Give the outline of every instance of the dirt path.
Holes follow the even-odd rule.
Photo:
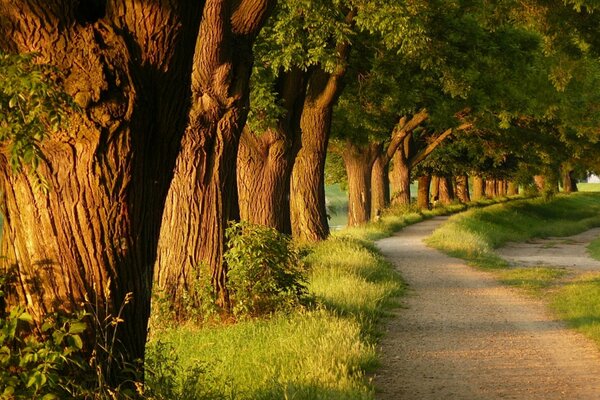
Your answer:
[[[521,266],[533,266],[537,265],[567,267],[574,270],[589,271],[600,271],[600,262],[589,257],[586,248],[587,244],[600,235],[600,228],[595,228],[574,236],[559,238],[537,239],[531,240],[524,243],[509,243],[505,246],[496,250],[498,255],[516,265]]]
[[[596,347],[580,335],[564,328],[562,324],[550,318],[541,304],[497,283],[491,275],[467,267],[461,260],[451,258],[425,246],[421,241],[443,222],[443,218],[437,218],[404,229],[396,236],[379,241],[378,245],[383,252],[397,267],[409,285],[409,292],[403,301],[404,307],[396,311],[397,316],[388,321],[387,331],[381,343],[382,365],[374,379],[379,399],[546,399],[600,399],[600,356]]]

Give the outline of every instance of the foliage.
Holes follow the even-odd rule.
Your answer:
[[[179,358],[173,345],[159,341],[149,346],[148,347],[145,357],[145,375],[144,398],[155,400],[197,400],[215,398],[215,393],[210,393],[210,385],[207,384],[208,380],[201,365],[193,365],[185,369],[181,365]]]
[[[83,342],[80,335],[86,330],[86,324],[82,321],[86,314],[80,314],[71,319],[54,316],[48,317],[41,326],[39,333],[43,339],[38,339],[32,316],[21,307],[14,307],[5,318],[0,319],[0,393],[0,399],[60,399],[71,395],[74,387],[78,385],[77,378],[77,373],[85,369],[81,351],[83,347]]]
[[[35,54],[27,54],[13,55],[0,52],[0,141],[7,146],[10,157],[10,163],[15,170],[19,170],[23,165],[29,165],[34,173],[43,156],[40,149],[39,144],[49,133],[59,129],[68,111],[77,108],[71,97],[64,93],[60,84],[60,72],[49,65],[39,63]]]
[[[254,316],[262,314],[267,314],[280,310],[292,310],[304,301],[306,293],[304,270],[298,251],[294,247],[289,237],[281,234],[274,229],[263,226],[244,223],[231,223],[226,232],[229,247],[223,256],[229,268],[227,276],[234,316]]]
[[[139,379],[139,365],[127,365],[118,356],[117,349],[119,345],[115,340],[117,327],[123,322],[121,316],[123,309],[131,300],[131,296],[127,296],[117,316],[109,315],[102,318],[97,304],[93,305],[87,300],[84,305],[93,312],[80,311],[70,315],[55,313],[45,316],[41,322],[35,323],[33,318],[23,307],[15,306],[0,320],[0,399],[40,399],[45,400],[70,398],[92,400],[127,399],[136,397],[143,391]],[[110,384],[111,379],[122,374],[134,379],[115,387]]]

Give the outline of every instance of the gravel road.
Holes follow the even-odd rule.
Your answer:
[[[496,282],[492,275],[467,267],[462,260],[454,259],[425,246],[421,241],[446,219],[441,217],[408,227],[394,236],[376,243],[386,257],[393,262],[409,286],[409,293],[403,299],[403,306],[387,322],[385,335],[381,343],[382,365],[374,379],[378,399],[545,399],[600,399],[600,357],[597,347],[582,336],[566,328],[546,313],[544,305]]]

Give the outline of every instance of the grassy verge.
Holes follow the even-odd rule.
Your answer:
[[[308,288],[315,300],[313,307],[288,314],[277,314],[268,319],[243,321],[232,325],[206,327],[182,326],[160,330],[148,345],[148,383],[157,398],[200,399],[207,398],[246,399],[373,399],[373,389],[365,375],[377,365],[375,346],[378,335],[378,322],[390,309],[404,290],[402,280],[387,261],[376,250],[373,241],[389,235],[405,226],[432,216],[451,213],[466,209],[465,205],[453,205],[446,208],[439,208],[423,213],[394,211],[384,215],[380,221],[361,227],[338,232],[329,239],[314,246],[304,260],[309,265]],[[472,206],[482,206],[491,202],[485,201]]]
[[[600,260],[600,237],[591,242],[587,247],[588,254],[594,259],[596,260]]]
[[[428,239],[429,244],[454,256],[462,258],[479,267],[489,269],[506,268],[507,264],[494,253],[493,249],[501,246],[509,241],[525,241],[533,237],[565,236],[572,235],[600,225],[600,195],[595,193],[580,193],[567,196],[558,196],[550,201],[540,199],[522,200],[469,211],[453,217]]]
[[[562,319],[569,325],[585,334],[600,345],[600,273],[590,273],[569,278],[566,270],[559,268],[540,267],[532,268],[510,268],[507,263],[496,255],[493,250],[509,241],[524,241],[533,237],[564,236],[575,234],[600,225],[600,194],[588,193],[579,193],[568,196],[560,196],[548,202],[541,200],[526,200],[492,206],[482,210],[473,210],[453,217],[429,238],[429,244],[449,254],[467,260],[471,265],[494,272],[500,281],[506,284],[524,289],[544,299],[557,314]],[[596,240],[590,247],[591,254],[598,254],[600,247],[600,240]]]

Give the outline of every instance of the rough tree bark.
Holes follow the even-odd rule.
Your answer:
[[[417,205],[419,209],[429,209],[430,207],[429,196],[430,198],[430,193],[431,175],[423,175],[418,178],[418,186]]]
[[[291,234],[290,206],[289,202],[291,173],[297,149],[294,149],[293,143],[300,134],[300,120],[306,87],[304,72],[296,69],[286,72],[282,72],[277,81],[276,88],[285,111],[278,121],[276,126],[260,134],[255,134],[246,127],[242,134],[237,163],[238,193],[241,219],[257,224],[265,225],[276,229],[283,233]]]
[[[454,192],[451,179],[452,178],[444,176],[439,178],[439,201],[444,205],[448,205],[452,203],[454,199]]]
[[[431,175],[430,187],[429,192],[434,201],[439,201],[439,190],[440,178],[437,176],[433,175],[432,177]]]
[[[467,175],[461,175],[456,177],[456,196],[460,202],[465,203],[469,202],[470,200],[468,177]]]
[[[486,197],[490,198],[494,198],[497,197],[497,179],[487,178],[485,180],[485,193]]]
[[[498,179],[496,182],[497,187],[496,192],[497,196],[501,197],[505,197],[506,196],[507,188],[507,181],[503,179]]]
[[[369,221],[371,214],[371,176],[372,170],[380,145],[373,143],[366,146],[359,146],[346,141],[342,154],[348,178],[348,191],[349,195],[348,210],[348,226],[356,226],[364,224]]]
[[[192,105],[189,115],[189,123],[183,138],[164,212],[157,255],[155,281],[163,294],[170,300],[176,310],[180,310],[182,297],[199,274],[198,269],[202,264],[207,267],[211,285],[218,304],[224,308],[228,309],[228,296],[225,284],[226,278],[226,267],[223,261],[226,225],[229,220],[238,218],[236,175],[236,159],[240,135],[246,120],[249,102],[249,80],[252,67],[252,45],[274,2],[270,0],[242,0],[234,3],[224,0],[206,0],[195,51],[192,75]]]
[[[0,178],[4,217],[2,274],[11,273],[15,279],[7,294],[7,305],[24,304],[37,321],[47,312],[77,310],[86,297],[99,306],[95,311],[101,320],[105,317],[104,310],[115,316],[129,292],[134,299],[124,308],[123,321],[116,329],[118,344],[114,356],[130,361],[143,358],[147,331],[153,270],[162,212],[189,106],[192,56],[203,4],[173,1],[159,8],[154,2],[116,1],[112,3],[47,0],[14,1],[0,0],[0,49],[11,52],[39,52],[42,61],[56,65],[65,74],[64,86],[84,111],[72,116],[68,129],[52,135],[40,145],[45,157],[39,170],[49,182],[50,190],[46,193],[37,189],[25,172],[13,174],[4,153],[0,155]],[[114,384],[129,377],[109,376]],[[84,347],[90,352],[94,343],[91,339]]]
[[[393,193],[392,202],[393,204],[404,205],[410,205],[410,179],[411,171],[408,158],[409,157],[408,144],[401,146],[395,153],[393,159],[393,167],[391,172]]]
[[[388,163],[387,165],[382,151],[380,152],[374,161],[371,176],[371,217],[373,218],[380,214],[380,212],[388,206],[390,202],[390,184]]]
[[[484,180],[481,175],[474,175],[473,178],[473,190],[472,199],[474,200],[478,200],[483,198],[484,196]]]
[[[508,184],[507,190],[507,194],[510,196],[518,195],[519,193],[519,189],[518,184],[513,181],[509,181]]]
[[[545,190],[544,189],[546,184],[546,180],[544,176],[542,175],[536,175],[533,177],[535,186],[540,194],[541,193]]]
[[[341,89],[341,80],[345,73],[347,67],[344,61],[334,72],[329,73],[318,67],[311,72],[300,122],[301,134],[295,143],[297,154],[293,168],[290,191],[290,202],[293,237],[303,242],[313,242],[325,239],[329,234],[329,230],[325,200],[324,177],[325,161],[331,126],[333,107]],[[341,59],[346,60],[350,50],[350,43],[340,44],[338,53]]]
[[[392,186],[392,202],[400,204],[410,204],[410,175],[414,167],[424,160],[453,133],[454,129],[448,129],[436,137],[429,138],[429,142],[424,142],[422,148],[415,148],[415,145],[411,146],[411,135],[407,136],[404,140],[403,146],[400,146],[394,156],[394,162],[390,175]],[[463,124],[455,130],[464,130],[470,128],[472,124]],[[405,154],[399,154],[403,151]]]

